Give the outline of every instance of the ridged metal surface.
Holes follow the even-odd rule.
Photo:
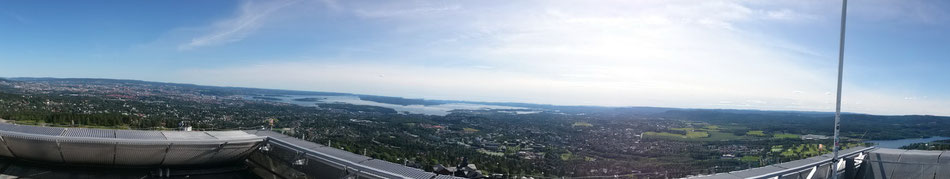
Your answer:
[[[44,138],[40,137],[23,135],[24,136],[12,135],[4,135],[4,142],[7,144],[11,151],[16,157],[36,161],[45,161],[59,163],[63,162],[58,145],[56,140],[52,138]]]
[[[105,129],[99,129],[79,128],[67,128],[63,134],[63,136],[74,137],[87,137],[108,138],[115,138],[115,130]]]
[[[157,131],[145,131],[125,130],[115,130],[115,132],[116,138],[123,139],[131,139],[154,140],[166,140],[166,139],[162,133],[163,132]]]
[[[258,148],[255,147],[260,143],[257,142],[249,141],[247,142],[230,142],[221,146],[221,148],[214,155],[210,160],[213,162],[219,162],[232,161],[244,156],[246,156]]]
[[[35,126],[19,125],[15,125],[12,129],[8,129],[8,131],[24,133],[30,134],[49,135],[57,136],[62,134],[65,129],[66,128],[44,127]]]
[[[299,171],[305,173],[309,176],[315,178],[341,178],[346,175],[343,170],[340,166],[336,166],[326,163],[322,163],[321,160],[317,159],[312,156],[307,156],[306,159],[307,161],[305,166],[297,167]]]
[[[169,144],[160,144],[154,143],[150,144],[134,143],[118,143],[116,146],[115,160],[114,164],[122,166],[157,166],[161,165],[166,153]]]
[[[251,135],[243,131],[207,131],[205,133],[217,139],[228,140],[248,139],[251,138],[256,137],[255,135]]]
[[[372,158],[365,156],[356,154],[346,151],[330,147],[322,146],[318,147],[309,148],[311,149],[341,158],[349,161],[356,162],[360,162],[368,160],[371,160]]]
[[[10,147],[12,156],[29,160],[58,163],[95,164],[130,167],[139,166],[177,166],[200,165],[237,161],[252,156],[260,156],[272,162],[283,163],[288,171],[297,171],[312,177],[339,177],[347,171],[353,172],[361,178],[453,178],[456,177],[438,175],[421,170],[381,160],[377,160],[364,156],[302,140],[269,131],[241,131],[207,132],[111,130],[91,129],[70,129],[0,124],[0,155],[4,155],[3,147]],[[269,151],[258,150],[267,137]]]
[[[255,136],[242,131],[234,131],[212,132],[216,137],[204,132],[164,131],[148,131],[72,128],[62,128],[16,125],[0,123],[0,156],[13,157],[34,161],[58,163],[93,165],[115,165],[132,167],[137,166],[155,166],[194,165],[229,162],[244,159],[259,143],[263,142],[266,137]]]
[[[433,178],[434,179],[458,179],[461,177],[457,177],[449,175],[438,175]]]
[[[13,131],[13,127],[14,129],[17,125],[10,124],[4,123],[0,123],[0,131]]]
[[[71,140],[67,139],[65,140],[59,140],[59,143],[63,158],[65,163],[86,164],[112,165],[114,160],[115,148],[115,142],[107,142],[91,140]]]
[[[5,142],[3,140],[1,135],[0,138],[0,156],[7,157],[14,157],[13,155],[8,148]]]
[[[162,134],[169,140],[213,140],[218,139],[209,135],[204,132],[194,132],[174,131],[163,131]]]
[[[173,143],[169,148],[164,160],[163,165],[191,165],[204,164],[209,163],[216,152],[220,144],[189,144],[185,145],[177,144]]]
[[[301,153],[299,151],[295,150],[289,146],[287,146],[280,144],[271,144],[270,147],[270,151],[266,152],[273,158],[289,162],[293,162],[294,160],[298,159]]]

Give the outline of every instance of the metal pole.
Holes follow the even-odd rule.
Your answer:
[[[845,37],[846,18],[847,6],[847,0],[843,0],[842,3],[840,36],[839,45],[838,70],[837,86],[836,107],[835,115],[834,132],[833,159],[832,157],[832,170],[831,174],[833,179],[838,179],[837,170],[838,162],[839,136],[839,128],[841,105],[842,82],[844,57]]]

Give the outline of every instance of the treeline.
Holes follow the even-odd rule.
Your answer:
[[[915,143],[900,147],[900,149],[924,150],[950,150],[950,140],[939,140],[941,141],[937,141],[926,143]]]
[[[11,120],[24,121],[45,122],[43,123],[62,125],[81,125],[104,126],[115,126],[131,124],[135,119],[131,116],[113,113],[91,114],[63,113],[30,112],[18,112],[16,113],[10,113],[0,114],[3,119]]]
[[[767,133],[786,133],[832,135],[834,120],[833,116],[814,115],[810,113],[773,112],[765,111],[754,113],[741,113],[725,110],[673,110],[653,116],[682,120],[706,122],[717,125],[740,125],[749,129],[734,131],[723,131],[739,135],[750,130],[761,130]],[[854,114],[843,114],[841,118],[841,130],[842,136],[869,140],[886,140],[910,138],[918,138],[934,136],[950,136],[950,117],[913,115],[903,116],[889,116]]]

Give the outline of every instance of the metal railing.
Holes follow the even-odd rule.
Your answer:
[[[769,178],[780,178],[783,176],[795,174],[803,172],[809,170],[817,170],[817,167],[828,164],[835,164],[832,162],[833,158],[823,159],[818,161],[807,164],[794,167],[778,171],[768,173],[756,176],[750,177],[748,178],[759,178],[764,179]],[[854,157],[871,150],[876,148],[874,147],[869,147],[862,149],[839,155],[841,159]],[[839,172],[834,171],[835,176]]]
[[[268,138],[265,143],[258,152],[273,159],[279,160],[280,164],[294,169],[299,172],[309,175],[318,175],[319,172],[334,173],[340,172],[344,175],[340,178],[346,177],[363,178],[411,178],[387,171],[367,166],[362,164],[347,160],[331,155],[294,144],[280,139]],[[317,165],[323,165],[331,167],[337,171],[314,171],[314,167],[322,167]],[[317,160],[312,163],[311,160]],[[312,178],[305,176],[303,178]]]

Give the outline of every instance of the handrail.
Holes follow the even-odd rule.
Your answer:
[[[824,159],[804,165],[773,172],[761,175],[750,177],[748,178],[769,178],[779,176],[779,177],[788,174],[792,173],[799,172],[808,168],[822,165],[829,162],[832,162],[833,158],[827,158],[829,159]],[[868,151],[877,147],[870,147],[840,155],[840,158],[846,158],[859,153]]]
[[[235,139],[188,139],[184,140],[180,139],[136,139],[114,138],[92,137],[79,137],[71,136],[53,135],[37,134],[0,130],[0,136],[10,136],[34,138],[61,141],[65,140],[74,141],[84,141],[105,142],[128,143],[134,143],[139,144],[146,143],[166,143],[189,144],[213,144],[225,142],[260,142],[267,138],[258,136],[245,138]]]
[[[275,138],[269,137],[267,142],[275,142],[278,144],[288,146],[296,150],[305,152],[309,155],[313,155],[332,160],[334,160],[329,162],[340,163],[345,164],[345,167],[350,167],[355,169],[359,172],[373,172],[371,173],[365,173],[367,174],[374,175],[383,178],[398,178],[411,179],[408,177],[386,171],[370,167],[334,156],[317,151],[307,148],[288,142]]]

